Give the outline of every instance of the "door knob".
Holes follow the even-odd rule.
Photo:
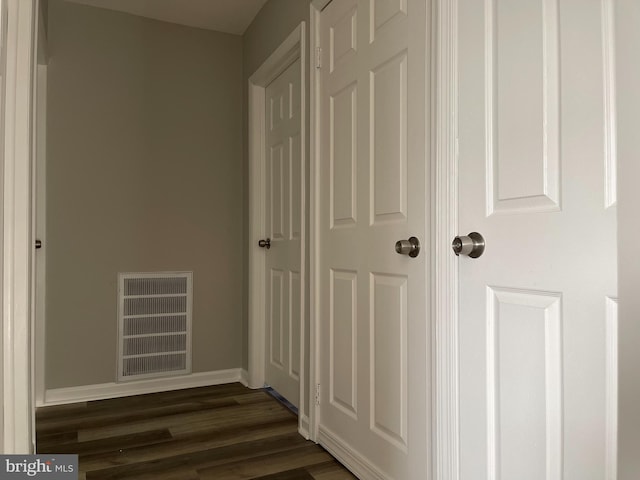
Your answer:
[[[258,245],[263,248],[270,249],[271,245],[271,241],[270,238],[266,238],[268,239],[263,239],[259,240]]]
[[[476,232],[472,232],[467,236],[459,236],[455,237],[452,243],[452,248],[456,256],[463,255],[473,258],[478,258],[483,254],[485,247],[485,241],[482,235]]]
[[[35,242],[35,248],[38,249],[42,248],[42,241],[38,239],[36,239]]]
[[[414,258],[418,256],[420,251],[420,244],[419,240],[415,237],[411,237],[407,240],[400,240],[396,242],[395,247],[395,251],[399,254],[408,256]]]

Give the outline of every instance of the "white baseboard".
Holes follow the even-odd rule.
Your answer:
[[[346,449],[343,445],[338,436],[320,425],[318,433],[318,442],[330,453],[357,477],[361,479],[374,480],[392,480],[377,468],[356,451],[352,449]]]
[[[298,432],[307,440],[311,439],[310,438],[310,430],[309,432],[310,422],[309,417],[303,414],[299,414],[299,425]]]
[[[247,372],[237,368],[232,369],[198,373],[173,377],[169,377],[119,383],[110,383],[51,389],[45,391],[44,402],[37,402],[37,407],[57,405],[90,401],[166,391],[238,382],[246,384]]]
[[[240,383],[242,383],[245,387],[249,387],[248,381],[249,375],[247,370],[246,369],[242,369],[240,373]]]

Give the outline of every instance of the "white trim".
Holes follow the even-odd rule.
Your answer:
[[[133,381],[122,383],[110,383],[51,389],[47,390],[45,394],[45,401],[37,407],[83,402],[152,393],[232,383],[238,382],[242,383],[243,370],[239,368],[199,373],[168,378]]]
[[[319,426],[318,441],[328,452],[342,463],[347,468],[359,478],[370,480],[395,480],[388,477],[353,448],[346,449],[344,446],[348,442],[341,440],[324,426]]]
[[[46,275],[46,232],[46,108],[47,65],[38,65],[37,69],[35,93],[36,102],[34,123],[35,127],[34,141],[35,147],[34,151],[36,168],[34,174],[33,200],[34,210],[34,237],[42,241],[43,247],[38,250],[34,249],[33,270],[34,279],[33,332],[34,389],[35,401],[42,401],[44,397],[45,385],[45,317],[46,285],[45,281]]]
[[[46,127],[47,65],[40,63],[40,53],[45,48],[46,38],[44,34],[42,14],[42,3],[37,0],[37,21],[38,28],[34,31],[37,38],[34,42],[37,47],[37,53],[34,57],[32,101],[32,176],[32,195],[31,226],[34,238],[45,242],[46,216]],[[32,248],[31,267],[31,317],[30,321],[31,371],[31,405],[35,405],[39,399],[44,399],[45,381],[45,327],[44,322],[46,265],[45,250]],[[36,437],[35,409],[31,417],[31,438],[33,442]],[[34,443],[32,451],[37,451]]]
[[[313,0],[311,4],[312,11],[314,10],[318,13],[319,13],[333,0]]]
[[[306,440],[310,440],[309,429],[309,418],[308,416],[301,413],[299,415],[299,426],[298,431],[302,437],[306,439]]]
[[[264,281],[265,275],[265,260],[264,253],[256,249],[256,243],[265,230],[265,215],[264,206],[259,200],[264,197],[264,188],[265,174],[263,170],[264,160],[264,153],[259,147],[265,132],[264,117],[258,114],[258,105],[265,105],[265,93],[263,88],[258,88],[250,85],[249,92],[249,217],[249,247],[248,338],[248,379],[250,388],[260,388],[264,385],[265,313]]]
[[[309,357],[310,361],[309,370],[309,388],[308,395],[310,408],[309,415],[309,438],[314,441],[318,441],[319,413],[319,406],[315,400],[317,388],[320,377],[320,362],[319,307],[319,250],[318,246],[320,194],[319,182],[320,178],[320,106],[320,70],[314,64],[310,64],[310,146],[309,169],[310,173],[309,238],[309,294],[310,308]],[[321,44],[320,37],[320,11],[332,0],[314,0],[310,7],[310,50],[315,53]]]
[[[602,0],[602,36],[603,62],[604,138],[605,178],[605,208],[616,206],[617,202],[617,137],[616,114],[616,90],[615,67],[615,36],[614,13],[614,0]]]
[[[37,10],[37,44],[36,61],[39,66],[47,65],[48,61],[48,41],[46,33],[47,33],[45,24],[45,20],[43,12],[43,0],[37,0],[38,5]]]
[[[246,387],[248,387],[249,386],[248,381],[249,375],[247,370],[246,369],[242,369],[240,373],[240,377],[239,382]]]
[[[301,130],[300,134],[301,142],[301,172],[302,176],[301,193],[301,210],[304,214],[304,221],[301,227],[300,241],[301,255],[301,267],[300,272],[302,296],[300,306],[300,316],[301,320],[300,333],[300,358],[301,372],[299,376],[299,429],[303,429],[304,421],[308,414],[307,409],[311,409],[311,398],[305,396],[304,392],[308,379],[308,369],[305,363],[306,353],[309,347],[306,342],[306,332],[308,319],[306,315],[306,306],[308,299],[306,294],[309,277],[306,259],[310,252],[307,248],[307,223],[309,219],[309,209],[306,199],[307,193],[308,163],[306,150],[307,146],[307,102],[308,104],[306,85],[306,58],[307,54],[306,39],[306,25],[303,21],[300,26],[300,69],[301,81],[300,102]],[[307,403],[303,402],[307,397]]]
[[[606,343],[606,361],[605,365],[606,383],[605,391],[606,399],[606,433],[605,450],[606,454],[605,459],[605,480],[616,480],[618,477],[617,473],[618,435],[618,357],[619,353],[618,348],[618,298],[606,297],[606,322],[605,329],[606,333],[605,337]]]
[[[301,162],[301,175],[306,179],[306,57],[305,22],[301,22],[276,50],[264,62],[249,79],[249,217],[249,281],[248,384],[250,388],[261,388],[265,382],[265,303],[265,251],[256,245],[266,230],[264,201],[265,191],[264,153],[265,137],[264,113],[265,109],[265,92],[267,85],[285,70],[294,61],[299,58],[301,63]],[[306,292],[307,274],[305,266],[306,246],[306,227],[302,224],[301,233],[301,292]],[[306,348],[305,343],[305,301],[304,296],[301,302],[300,354],[300,365],[304,366]],[[299,379],[300,385],[299,420],[306,413],[304,404],[306,383],[306,368],[301,368]],[[306,212],[306,189],[304,181],[301,186],[302,211]],[[305,214],[305,223],[309,216]]]
[[[435,90],[435,159],[433,163],[433,221],[432,228],[433,256],[432,301],[434,369],[433,398],[433,446],[434,467],[433,478],[440,480],[458,480],[460,475],[459,466],[459,439],[458,292],[458,268],[457,257],[451,254],[450,241],[457,235],[458,221],[457,147],[457,37],[458,33],[457,16],[457,0],[435,0],[435,22],[436,38],[433,49],[434,60]]]
[[[2,333],[3,361],[2,365],[3,453],[29,453],[33,447],[31,428],[31,420],[33,412],[31,394],[31,340],[30,336],[31,284],[31,258],[33,242],[31,226],[31,184],[32,86],[34,58],[36,1],[32,0],[5,0],[2,4],[2,16],[6,21],[6,41],[2,43],[6,48],[6,67],[4,72],[3,169],[2,299]]]

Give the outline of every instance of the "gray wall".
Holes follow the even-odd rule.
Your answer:
[[[303,20],[306,24],[306,42],[308,51],[309,45],[309,30],[310,0],[269,0],[261,10],[245,32],[243,38],[243,77],[242,86],[244,94],[244,100],[242,124],[243,137],[248,140],[248,106],[247,102],[248,80],[251,76],[274,51]],[[244,193],[242,218],[244,227],[243,237],[248,243],[249,212],[248,207],[249,173],[248,142],[245,142],[243,153],[243,189]],[[243,285],[243,323],[244,355],[242,361],[243,369],[248,367],[248,262],[243,265],[244,280]],[[306,138],[309,139],[309,118],[308,114],[309,96],[308,63],[305,88],[307,101]],[[308,398],[301,398],[301,413],[308,414]],[[309,303],[307,300],[306,325],[306,331],[308,335]],[[304,362],[308,378],[309,356],[306,348],[307,355]],[[309,145],[307,140],[307,147],[306,158],[309,159]],[[250,247],[247,242],[244,252]],[[307,59],[311,58],[307,51]],[[306,188],[307,196],[310,188]],[[308,299],[308,288],[306,294]]]
[[[241,37],[190,28],[57,0],[49,4],[49,49],[47,203],[46,381],[47,389],[110,382],[116,379],[117,272],[194,271],[193,372],[202,372],[241,366],[243,357],[243,272],[242,268],[243,202],[242,120],[243,74]]]
[[[619,313],[619,480],[637,480],[640,476],[640,297],[637,292],[640,285],[640,256],[638,252],[638,240],[640,236],[640,191],[637,184],[640,179],[640,147],[638,132],[640,125],[640,59],[640,2],[636,0],[617,0],[615,4],[617,35],[616,41],[618,137],[618,195]]]

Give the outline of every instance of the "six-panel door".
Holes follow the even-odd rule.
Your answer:
[[[459,235],[478,230],[486,240],[486,252],[479,259],[460,258],[460,478],[464,480],[615,480],[616,378],[616,290],[615,150],[613,112],[611,2],[540,0],[466,0],[459,2],[458,48],[459,110]]]
[[[430,87],[427,72],[427,3],[423,0],[341,0],[330,3],[321,15],[322,66],[321,71],[321,126],[319,247],[320,259],[320,378],[321,388],[319,441],[365,478],[427,479],[429,400],[426,387],[430,355],[428,327],[428,227],[428,157],[429,145],[427,93]],[[423,245],[423,253],[415,258],[395,253],[395,242],[415,235]]]
[[[295,406],[299,406],[300,351],[302,318],[301,245],[303,223],[302,200],[301,194],[303,185],[301,139],[301,63],[299,58],[266,87],[265,129],[266,133],[265,151],[266,193],[265,204],[267,235],[271,241],[271,247],[266,252],[266,315],[265,382]]]

